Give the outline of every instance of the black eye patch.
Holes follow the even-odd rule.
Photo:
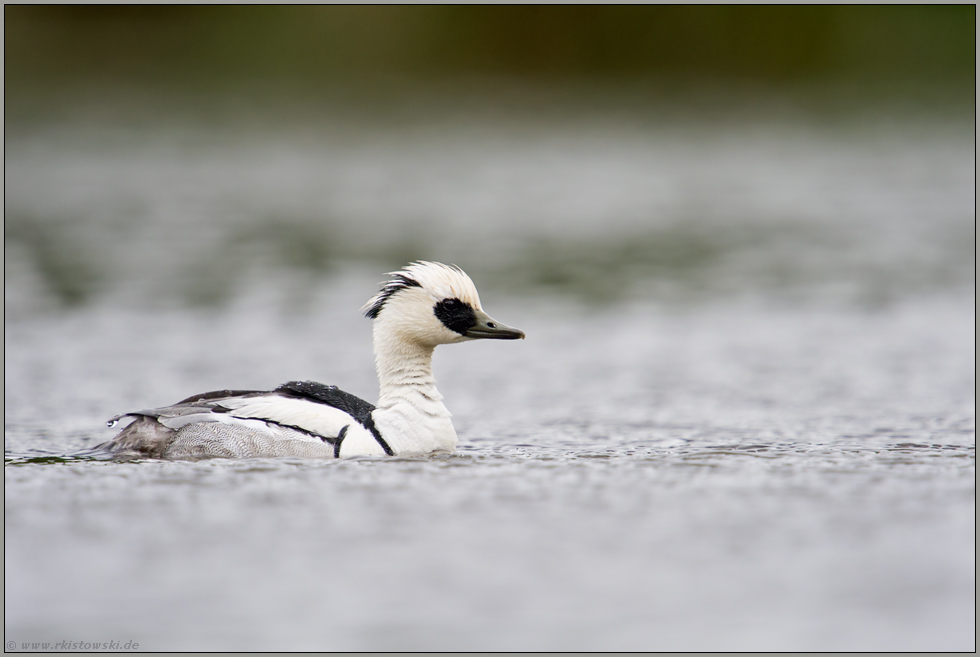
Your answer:
[[[460,334],[465,334],[465,332],[476,324],[476,317],[474,309],[468,304],[463,302],[457,298],[445,299],[437,303],[434,308],[434,314],[445,326],[451,330]]]

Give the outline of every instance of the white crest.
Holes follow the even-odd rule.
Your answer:
[[[430,294],[434,301],[456,298],[466,303],[476,310],[482,310],[478,292],[470,277],[457,266],[427,261],[418,261],[410,264],[399,271],[389,273],[392,279],[383,283],[381,290],[361,308],[367,317],[375,319],[381,311],[388,299],[402,290],[410,288],[420,288]]]

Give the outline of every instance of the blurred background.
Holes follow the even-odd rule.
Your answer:
[[[973,281],[975,7],[883,7],[585,6],[385,7],[5,6],[5,304],[9,313],[77,306],[99,299],[214,306],[235,297],[255,277],[293,289],[294,300],[340,271],[391,269],[417,257],[462,263],[486,288],[604,302],[632,298],[683,301],[714,295],[761,294],[768,299],[828,298],[874,304],[902,294],[968,285]]]
[[[574,6],[283,7],[101,6],[9,7],[5,12],[6,85],[19,90],[40,82],[90,85],[94,82],[178,85],[185,88],[283,82],[303,88],[377,83],[379,78],[401,78],[412,81],[497,76],[533,81],[646,80],[645,86],[655,88],[668,80],[695,79],[703,82],[773,84],[843,81],[912,87],[927,81],[971,84],[974,70],[974,7],[964,5],[935,7],[915,6],[894,7]]]

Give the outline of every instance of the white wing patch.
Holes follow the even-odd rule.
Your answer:
[[[265,397],[224,398],[219,402],[221,406],[231,409],[228,415],[239,418],[251,418],[271,421],[284,425],[296,427],[326,437],[335,438],[346,425],[360,426],[355,418],[343,411],[327,405],[306,400],[273,395]]]

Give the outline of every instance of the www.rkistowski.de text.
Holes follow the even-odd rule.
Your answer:
[[[5,646],[8,651],[21,650],[89,650],[93,651],[100,650],[139,650],[139,643],[135,641],[71,641],[66,640],[57,642],[23,642],[7,641]]]

